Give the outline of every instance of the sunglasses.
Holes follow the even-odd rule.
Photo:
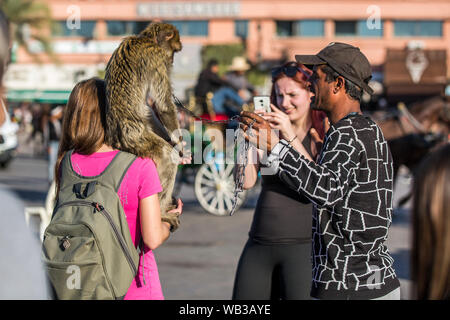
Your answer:
[[[299,72],[303,73],[309,79],[309,75],[294,62],[293,62],[289,64],[284,66],[278,67],[273,68],[271,71],[272,79],[276,78],[282,73],[291,78],[293,77]]]

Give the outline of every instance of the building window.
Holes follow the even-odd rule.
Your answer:
[[[335,24],[335,35],[338,36],[355,36],[357,33],[357,25],[356,21],[336,21]]]
[[[80,37],[93,38],[94,34],[94,29],[97,21],[80,21],[79,26],[75,25],[71,26],[71,25],[68,26],[66,21],[57,21],[53,24],[52,33],[54,36],[69,37]]]
[[[304,37],[320,37],[324,36],[324,21],[322,20],[302,20],[297,22],[296,27],[296,35]]]
[[[178,30],[180,34],[180,36],[208,36],[208,21],[204,20],[192,21],[184,21],[179,20],[175,21],[166,21],[166,22],[174,25]]]
[[[243,38],[247,38],[248,34],[248,20],[236,20],[235,23],[235,36]]]
[[[282,37],[289,37],[293,36],[302,37],[322,37],[324,34],[324,20],[306,20],[290,21],[284,20],[282,21],[276,21],[277,36]]]
[[[107,21],[107,32],[109,36],[121,36],[125,35],[138,34],[148,26],[150,22],[148,21]]]
[[[395,36],[411,36],[432,37],[442,37],[442,21],[422,21],[404,20],[402,21],[394,21],[394,32]]]
[[[276,28],[277,36],[282,37],[286,37],[293,36],[294,34],[294,21],[276,21]]]
[[[382,20],[380,26],[372,25],[366,20],[349,20],[347,21],[335,21],[335,36],[347,36],[370,37],[381,37],[383,34],[383,27],[384,25]]]

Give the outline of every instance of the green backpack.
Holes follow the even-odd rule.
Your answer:
[[[126,172],[137,156],[124,152],[119,152],[100,176],[86,177],[79,175],[74,171],[70,160],[72,151],[68,151],[62,162],[61,171],[62,176],[59,196],[49,225],[45,230],[42,250],[43,258],[47,273],[57,299],[123,299],[133,279],[136,275],[139,263],[139,253],[133,243],[124,211],[117,193],[120,184]]]

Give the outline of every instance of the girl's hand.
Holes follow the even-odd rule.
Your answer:
[[[186,141],[182,141],[182,155],[180,158],[179,165],[190,164],[192,161],[192,157],[191,150],[185,149],[186,143]]]
[[[177,201],[177,208],[173,209],[167,212],[169,213],[173,213],[178,215],[178,216],[182,214],[182,211],[183,203],[181,199],[180,197]]]
[[[295,132],[288,115],[276,107],[275,105],[271,104],[272,112],[264,112],[263,117],[266,120],[270,123],[270,127],[273,129],[279,130],[280,136],[281,139],[290,140],[295,137]]]
[[[181,157],[179,164],[182,165],[187,164],[191,164],[192,160],[192,153],[191,155],[190,151],[184,151],[183,153],[183,157]]]

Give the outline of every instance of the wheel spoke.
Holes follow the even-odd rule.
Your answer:
[[[208,170],[209,164],[208,167],[205,167],[205,170],[202,170],[203,175],[208,177],[209,178],[211,179],[209,180],[215,180],[215,177],[212,171]]]
[[[214,209],[217,209],[218,200],[217,197],[213,197],[213,201],[211,202],[210,207]]]
[[[227,195],[229,195],[229,192],[226,191],[224,195],[226,196],[224,197],[227,209],[227,212],[231,211],[232,207],[232,203],[231,198]]]
[[[224,192],[220,191],[217,193],[217,197],[219,213],[222,213],[224,210],[224,198],[223,193]]]
[[[211,163],[213,164],[209,164],[209,166],[211,169],[211,171],[214,176],[214,180],[219,180],[221,178],[217,168],[216,165],[217,164]]]
[[[222,177],[224,178],[228,178],[230,175],[233,169],[234,165],[230,164],[229,164],[226,168],[224,172]]]
[[[234,193],[228,188],[227,187],[224,191],[228,197],[228,198],[232,199],[234,197]]]
[[[202,193],[203,195],[204,193],[204,198],[207,203],[209,203],[209,202],[213,197],[214,199],[215,191],[210,189],[211,188],[203,188],[201,189]]]
[[[210,187],[215,188],[216,186],[215,182],[209,179],[202,178],[201,183],[200,181],[201,185],[205,185]]]

